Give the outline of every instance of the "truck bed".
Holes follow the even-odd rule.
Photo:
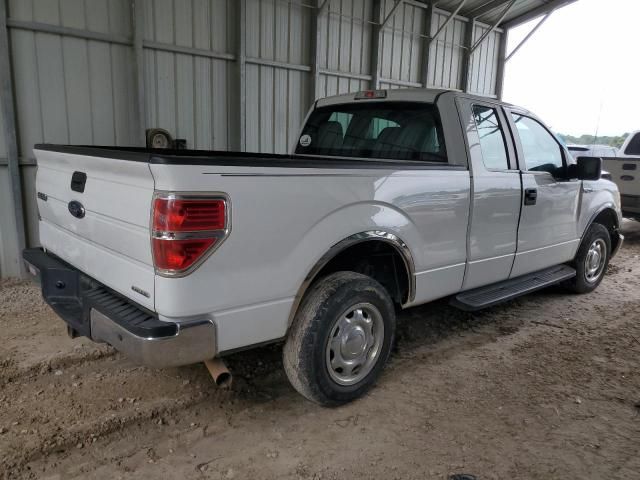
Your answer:
[[[99,146],[45,144],[36,144],[33,149],[52,152],[148,163],[152,164],[183,165],[235,166],[250,167],[297,168],[337,168],[341,169],[364,168],[395,168],[405,165],[413,169],[442,169],[465,170],[466,167],[422,160],[401,160],[366,158],[340,157],[244,152],[204,150],[189,150],[155,149],[135,147]]]

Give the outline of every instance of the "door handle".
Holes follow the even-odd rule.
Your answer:
[[[533,188],[527,188],[529,189],[525,189],[524,201],[524,205],[535,205],[537,200],[537,189]]]

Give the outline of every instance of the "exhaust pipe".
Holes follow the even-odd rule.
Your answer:
[[[216,385],[220,387],[230,387],[232,380],[232,376],[223,360],[217,358],[213,358],[215,359],[205,360],[204,362]]]

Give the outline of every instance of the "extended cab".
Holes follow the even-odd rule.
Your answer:
[[[483,308],[561,281],[576,293],[593,291],[603,278],[609,260],[622,244],[620,201],[616,184],[600,177],[600,158],[580,158],[577,163],[536,115],[514,106],[453,91],[407,89],[370,91],[318,100],[310,111],[291,155],[46,145],[35,145],[41,249],[25,250],[24,257],[32,272],[40,276],[44,298],[67,323],[70,333],[109,343],[136,361],[153,366],[175,366],[207,360],[256,345],[284,340],[284,367],[293,386],[306,397],[324,405],[336,405],[356,398],[372,386],[389,356],[395,333],[395,311],[450,296],[454,305],[467,310]]]

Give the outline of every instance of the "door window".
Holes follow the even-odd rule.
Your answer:
[[[508,158],[503,132],[498,117],[497,112],[494,108],[478,105],[473,105],[473,114],[480,143],[484,165],[489,170],[505,170],[509,169]]]
[[[512,117],[516,126],[522,149],[527,171],[538,171],[550,173],[555,176],[561,173],[563,166],[563,158],[560,146],[552,135],[537,121],[523,115],[512,113]]]

